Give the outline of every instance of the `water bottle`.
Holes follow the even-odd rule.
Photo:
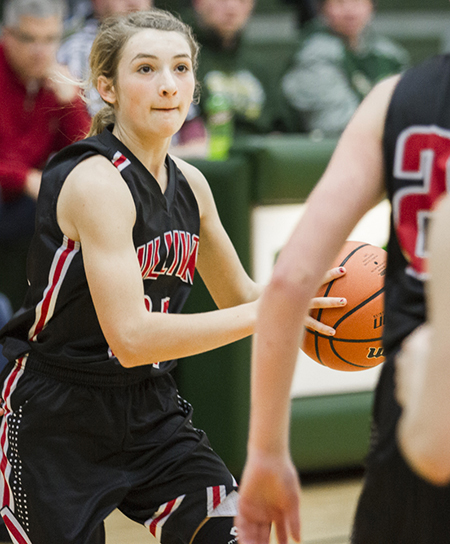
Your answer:
[[[213,93],[208,97],[206,105],[208,140],[208,158],[211,160],[226,160],[233,140],[233,114],[229,100],[224,93]]]

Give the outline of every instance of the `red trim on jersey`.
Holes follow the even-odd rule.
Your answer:
[[[159,516],[158,516],[154,519],[152,521],[149,526],[149,530],[151,534],[155,537],[156,537],[156,533],[158,524],[159,523],[165,518],[169,516],[176,502],[176,498],[167,503],[164,509]]]
[[[153,515],[153,517],[146,521],[144,525],[148,528],[150,533],[156,538],[160,541],[162,529],[165,523],[172,513],[176,511],[184,499],[185,495],[181,495],[175,499],[161,505],[157,511]]]
[[[4,523],[13,539],[14,544],[32,544],[25,531],[20,524],[13,514],[7,507],[2,510],[2,515]]]
[[[129,160],[119,151],[117,151],[113,157],[112,161],[111,161],[113,164],[118,170],[120,172],[125,168],[131,164]]]
[[[63,245],[56,251],[49,273],[49,282],[43,294],[43,297],[36,307],[36,315],[35,322],[30,330],[29,335],[30,341],[35,341],[38,334],[42,331],[46,324],[52,316],[59,290],[66,274],[69,266],[76,253],[79,251],[80,243],[72,240],[65,236],[63,241]]]
[[[15,389],[19,380],[23,373],[26,361],[25,357],[18,359],[14,368],[6,379],[5,384],[3,388],[2,397],[4,401],[4,407],[5,413],[2,420],[0,435],[1,458],[0,465],[0,470],[3,476],[3,483],[2,506],[12,507],[12,495],[9,484],[9,478],[11,471],[11,466],[6,454],[6,446],[8,438],[8,420],[7,416],[11,411],[10,399],[11,395]]]
[[[218,486],[214,486],[212,490],[213,492],[213,508],[215,509],[220,504],[221,500],[220,487]]]

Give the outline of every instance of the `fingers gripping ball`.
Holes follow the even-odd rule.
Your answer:
[[[316,296],[325,297],[343,297],[347,299],[347,304],[341,308],[320,309],[310,312],[314,318],[336,329],[336,336],[330,337],[306,328],[302,349],[307,355],[317,362],[333,369],[345,371],[358,371],[376,366],[384,361],[382,342],[382,335],[384,323],[384,281],[387,253],[382,248],[361,242],[347,241],[344,245],[332,267],[344,266],[347,272],[344,276],[322,286]]]

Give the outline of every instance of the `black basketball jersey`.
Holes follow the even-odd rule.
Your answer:
[[[57,225],[56,210],[58,197],[65,180],[77,164],[96,153],[105,156],[117,167],[131,192],[136,208],[136,220],[133,230],[133,239],[141,269],[147,310],[157,312],[180,313],[192,286],[199,245],[199,212],[197,202],[188,182],[171,158],[167,155],[168,185],[164,195],[158,183],[143,165],[112,133],[110,127],[98,135],[76,143],[64,149],[53,158],[44,172],[37,208],[36,229],[28,257],[28,277],[30,285],[23,307],[2,332],[5,353],[11,361],[31,349],[30,355],[54,364],[108,372],[133,373],[144,376],[167,372],[175,365],[173,361],[129,369],[122,367],[112,353],[100,328],[87,282],[83,262],[83,249],[80,243],[68,239]]]
[[[426,263],[427,251],[427,231],[432,211],[441,195],[449,190],[450,174],[450,55],[441,55],[433,58],[407,71],[400,80],[394,92],[387,114],[384,137],[384,147],[386,186],[392,207],[385,299],[386,314],[384,344],[387,354],[398,346],[400,341],[426,318],[424,294],[424,282],[427,277]]]

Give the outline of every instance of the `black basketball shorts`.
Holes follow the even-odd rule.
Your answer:
[[[3,392],[5,415],[1,420],[0,438],[2,515],[14,542],[38,544],[102,544],[105,538],[103,520],[117,507],[129,518],[143,525],[163,544],[190,544],[207,520],[219,517],[230,517],[230,528],[237,504],[236,482],[221,460],[211,448],[204,433],[194,428],[191,421],[192,410],[189,404],[179,397],[172,377],[168,374],[125,385],[106,386],[98,383],[88,385],[49,375],[24,358],[17,361],[4,381]],[[222,541],[217,538],[215,544],[227,544],[236,540],[228,532]]]
[[[424,480],[413,472],[403,457],[396,439],[396,431],[400,408],[395,399],[395,367],[393,358],[389,358],[383,366],[375,398],[371,448],[367,462],[365,481],[357,509],[351,542],[353,544],[448,544],[450,540],[450,486],[437,487]]]

